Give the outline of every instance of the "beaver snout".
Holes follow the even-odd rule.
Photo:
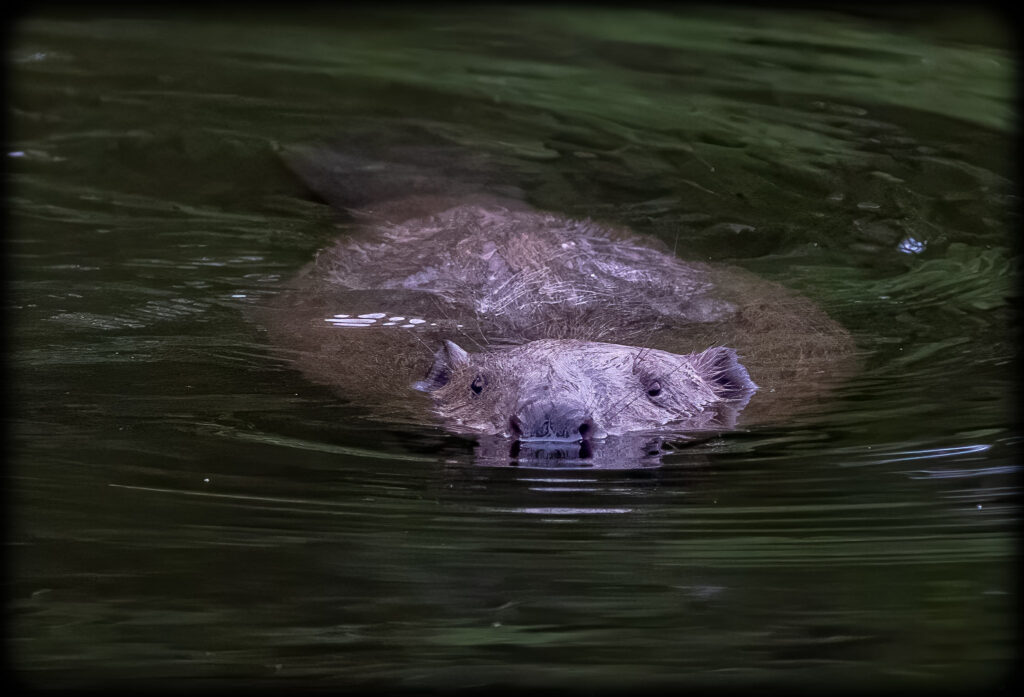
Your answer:
[[[510,431],[513,439],[531,441],[563,441],[574,442],[587,441],[598,436],[598,429],[592,417],[581,409],[573,406],[561,406],[553,403],[543,404],[534,402],[522,406],[509,419]]]

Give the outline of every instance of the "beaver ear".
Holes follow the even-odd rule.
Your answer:
[[[739,361],[738,356],[735,350],[727,347],[712,347],[695,356],[695,362],[701,375],[712,388],[718,397],[725,399],[748,399],[758,387],[751,379],[747,370]]]
[[[450,381],[453,370],[457,367],[469,361],[469,354],[453,342],[445,340],[439,350],[435,353],[433,364],[423,380],[414,383],[413,388],[425,392],[432,392],[444,386]]]

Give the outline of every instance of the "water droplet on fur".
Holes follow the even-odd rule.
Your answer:
[[[329,318],[324,321],[329,322],[338,327],[364,327],[374,325],[376,320],[370,319],[351,318],[347,319]]]

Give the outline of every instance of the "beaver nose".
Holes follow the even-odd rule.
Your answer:
[[[579,408],[563,407],[554,404],[542,405],[534,403],[522,406],[508,421],[513,438],[528,440],[539,440],[574,441],[585,440],[593,436],[596,430],[593,419]]]
[[[593,420],[588,417],[578,426],[578,432],[583,439],[587,439],[591,435],[592,435],[595,429]]]

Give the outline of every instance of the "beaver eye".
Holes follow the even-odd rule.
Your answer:
[[[662,390],[661,385],[659,381],[655,380],[648,386],[647,393],[650,397],[656,397],[661,394]]]
[[[470,386],[472,391],[476,394],[479,395],[482,391],[486,383],[485,378],[481,375],[477,375],[472,382]]]

